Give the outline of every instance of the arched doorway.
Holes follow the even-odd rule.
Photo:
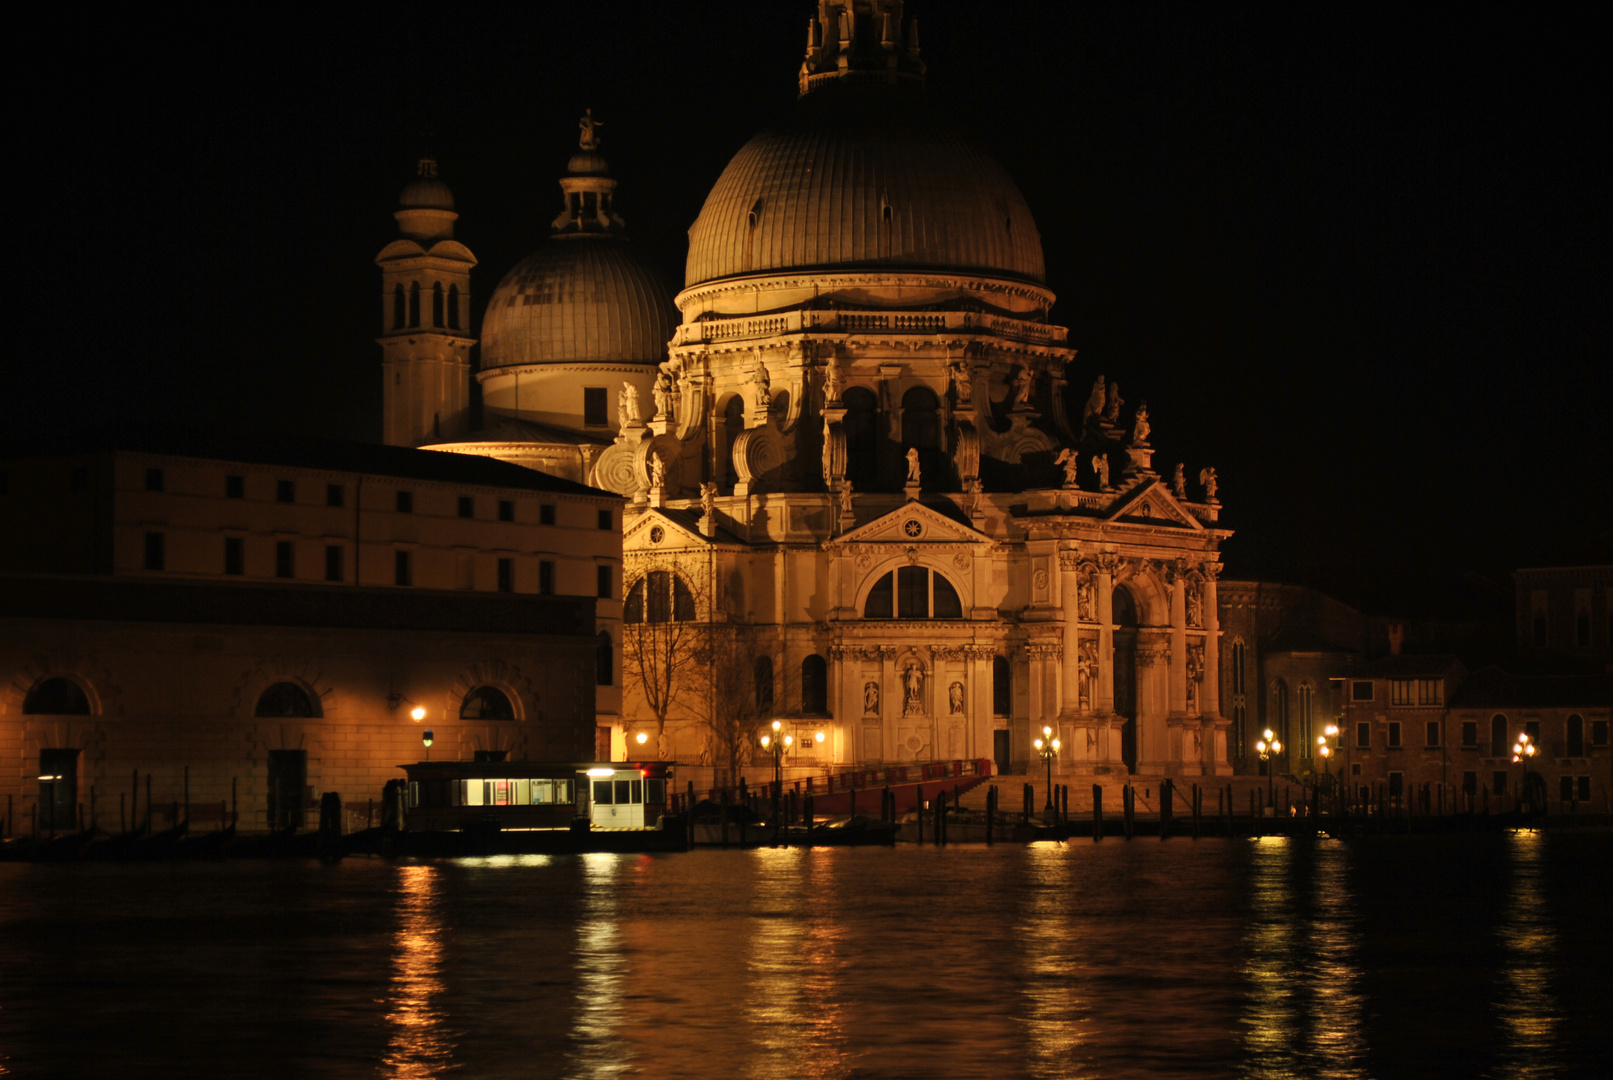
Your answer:
[[[1137,670],[1136,655],[1138,632],[1138,617],[1135,599],[1125,586],[1119,586],[1112,593],[1112,618],[1117,627],[1114,633],[1114,709],[1124,719],[1122,730],[1122,759],[1129,773],[1136,774],[1138,755],[1137,718]]]

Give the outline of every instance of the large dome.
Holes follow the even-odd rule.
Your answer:
[[[482,369],[546,363],[611,362],[659,363],[663,358],[676,321],[676,311],[665,283],[621,238],[599,234],[577,234],[552,237],[505,275],[488,302],[482,329]]]
[[[757,135],[738,152],[715,184],[691,230],[685,286],[749,274],[818,269],[947,269],[1043,281],[1044,265],[1039,235],[1028,205],[1007,171],[977,144],[942,127],[930,118],[918,95],[887,86],[849,83],[817,89],[803,97],[788,123]]]

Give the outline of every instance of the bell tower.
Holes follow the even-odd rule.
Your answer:
[[[467,431],[469,420],[470,350],[477,340],[469,334],[470,293],[468,277],[477,260],[466,247],[453,239],[454,201],[449,187],[438,177],[436,160],[424,157],[418,162],[416,178],[404,188],[395,216],[402,236],[388,244],[375,259],[382,272],[382,335],[377,339],[383,350],[383,442],[392,445],[412,446],[456,437]]]

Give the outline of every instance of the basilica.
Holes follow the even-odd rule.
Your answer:
[[[638,626],[685,623],[739,644],[746,659],[750,714],[792,735],[790,765],[801,769],[988,758],[1000,772],[1025,772],[1044,727],[1057,733],[1063,774],[1197,777],[1232,773],[1230,720],[1222,717],[1217,585],[1222,529],[1215,468],[1185,450],[1159,462],[1143,394],[1083,365],[1053,310],[1035,218],[1013,180],[982,146],[929,111],[918,31],[898,0],[817,0],[792,111],[743,146],[716,180],[691,228],[683,288],[674,297],[629,242],[597,121],[588,113],[560,186],[551,236],[503,277],[486,302],[474,366],[469,249],[454,238],[454,197],[427,159],[396,210],[401,235],[379,254],[386,442],[500,458],[624,497],[621,592],[599,598],[598,632],[616,639],[612,665],[601,664],[599,714],[617,750],[648,745],[669,761],[720,765],[722,695],[708,664],[656,672],[623,651]]]

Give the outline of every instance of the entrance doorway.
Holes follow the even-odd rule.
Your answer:
[[[1118,628],[1114,631],[1114,709],[1124,718],[1121,735],[1121,757],[1129,774],[1137,773],[1138,750],[1137,741],[1137,680],[1136,659],[1138,616],[1135,602],[1131,594],[1123,585],[1112,593],[1112,617]]]
[[[305,750],[271,750],[268,754],[269,763],[268,800],[268,823],[270,830],[303,826],[306,787],[307,755]]]
[[[78,827],[77,797],[78,749],[47,749],[40,750],[39,786],[40,828],[52,831],[70,831]]]
[[[1000,775],[1008,773],[1010,769],[1011,757],[1011,732],[1007,730],[994,730],[993,737],[995,772]]]

